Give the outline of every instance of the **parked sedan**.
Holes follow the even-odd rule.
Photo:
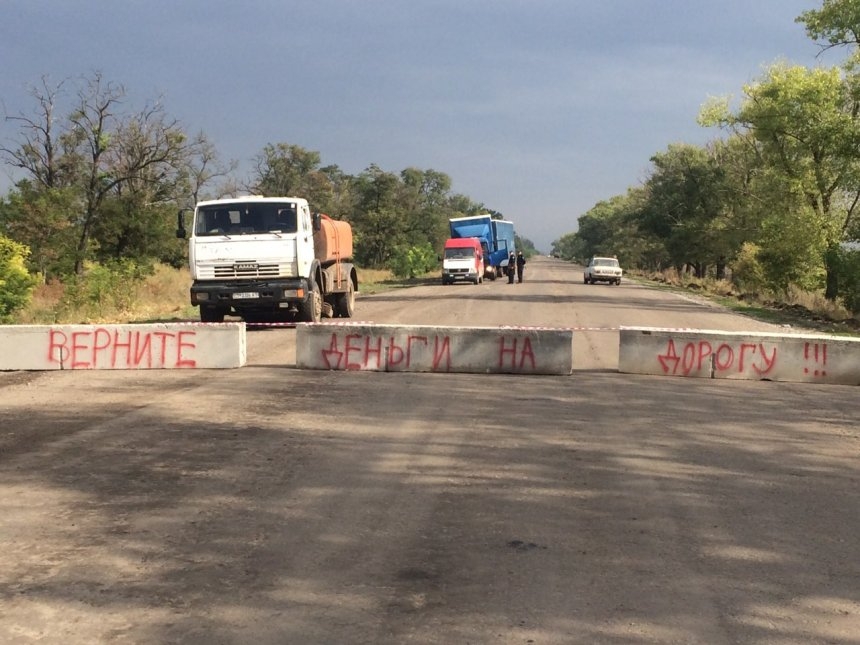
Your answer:
[[[592,257],[588,263],[583,274],[583,280],[585,284],[593,284],[600,281],[618,285],[621,284],[622,270],[616,257]]]

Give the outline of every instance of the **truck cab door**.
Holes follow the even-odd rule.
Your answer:
[[[299,275],[303,277],[308,277],[315,257],[312,222],[308,204],[300,204],[298,216],[298,231],[296,248],[297,262]]]

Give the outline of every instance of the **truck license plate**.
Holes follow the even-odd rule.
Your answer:
[[[233,299],[252,299],[260,297],[258,292],[237,292],[233,294]]]

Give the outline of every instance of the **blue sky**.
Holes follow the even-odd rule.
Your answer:
[[[168,114],[180,120],[189,132],[204,131],[225,159],[235,159],[247,175],[254,156],[268,143],[292,143],[320,153],[323,165],[334,164],[353,175],[373,164],[394,173],[411,166],[448,173],[454,190],[501,212],[544,252],[560,236],[576,230],[576,219],[597,203],[641,183],[648,176],[651,156],[675,142],[702,144],[720,135],[696,125],[697,112],[709,96],[740,95],[743,84],[759,78],[766,66],[780,59],[807,66],[838,63],[842,54],[816,59],[819,48],[793,20],[804,10],[820,7],[820,0],[307,0],[242,0],[0,0],[0,101],[5,114],[30,113],[35,104],[26,91],[46,74],[52,83],[96,72],[128,89],[130,109],[162,96]],[[16,133],[14,124],[0,121],[0,136],[6,145]],[[12,185],[4,167],[0,187],[3,193]]]

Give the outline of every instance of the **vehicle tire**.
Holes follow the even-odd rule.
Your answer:
[[[584,284],[588,284],[588,279],[584,274],[583,278],[583,282]]]
[[[355,308],[355,295],[353,282],[349,278],[347,290],[346,292],[337,294],[335,300],[335,313],[336,317],[349,318],[353,316]]]
[[[305,322],[317,323],[321,322],[322,316],[322,298],[317,284],[315,279],[309,280],[309,293],[305,300],[299,305],[298,321]]]
[[[200,321],[206,323],[221,323],[224,321],[225,313],[223,310],[212,307],[205,307],[201,306],[200,311]]]
[[[615,280],[615,286],[620,286],[621,282],[621,279],[619,279]]]

